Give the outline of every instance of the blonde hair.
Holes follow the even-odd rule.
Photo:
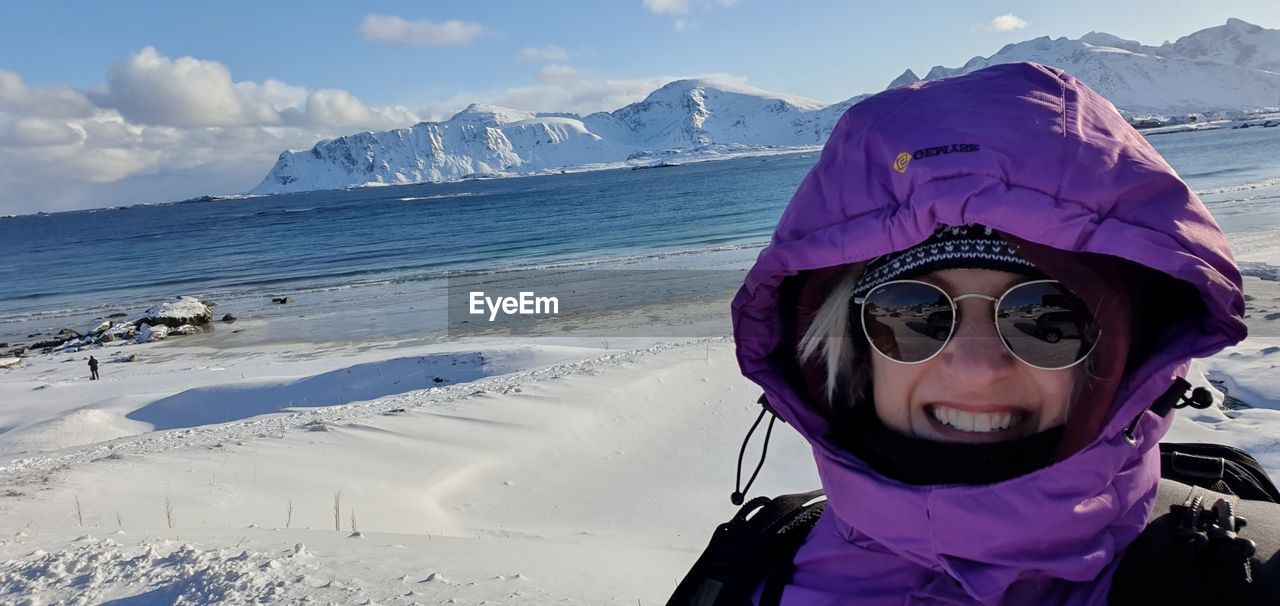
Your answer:
[[[861,266],[851,268],[840,277],[815,314],[812,321],[799,341],[797,355],[799,363],[803,366],[821,356],[826,372],[824,391],[827,400],[835,407],[837,394],[843,385],[849,388],[847,392],[842,392],[842,399],[849,398],[849,403],[865,389],[870,366],[857,357],[865,352],[857,351],[855,339],[862,333],[851,326],[849,296],[861,272]]]

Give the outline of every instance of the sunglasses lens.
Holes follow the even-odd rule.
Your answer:
[[[999,332],[1012,352],[1028,364],[1048,369],[1064,368],[1078,362],[1091,352],[1099,336],[1098,327],[1085,305],[1061,284],[1054,282],[1033,282],[1016,287],[1007,293],[1001,301],[997,310],[997,325]]]
[[[867,296],[862,309],[862,322],[870,343],[883,355],[899,362],[913,363],[923,361],[938,353],[945,344],[953,328],[953,310],[945,293],[936,287],[921,283],[891,283],[873,289]]]

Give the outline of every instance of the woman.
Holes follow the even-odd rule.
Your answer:
[[[782,604],[1104,604],[1121,553],[1141,532],[1155,499],[1159,470],[1158,442],[1171,420],[1148,409],[1187,369],[1191,358],[1210,355],[1245,338],[1241,281],[1225,238],[1201,202],[1111,104],[1070,75],[1037,64],[998,65],[961,76],[886,91],[852,107],[837,124],[819,160],[798,190],[732,304],[741,371],[764,389],[772,409],[811,442],[828,505],[794,559],[794,572],[781,595]]]

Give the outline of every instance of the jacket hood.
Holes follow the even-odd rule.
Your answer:
[[[797,557],[795,581],[783,603],[859,598],[861,603],[939,603],[945,604],[1104,603],[1117,556],[1141,531],[1153,502],[1159,471],[1157,443],[1171,421],[1143,410],[1185,372],[1190,358],[1210,355],[1245,338],[1241,280],[1225,238],[1206,208],[1154,149],[1101,96],[1062,71],[1031,63],[997,65],[965,75],[888,90],[852,106],[838,122],[820,157],[787,206],[768,245],[758,257],[731,305],[738,360],[743,374],[762,387],[778,415],[810,441],[829,505],[821,522]],[[1090,439],[1063,460],[1024,476],[986,486],[910,486],[886,479],[829,439],[827,424],[795,364],[796,318],[800,284],[825,270],[865,261],[924,242],[938,225],[983,224],[1037,248],[1120,258],[1184,285],[1192,300],[1168,303],[1191,310],[1160,330],[1157,347],[1124,372]],[[1134,444],[1124,437],[1123,428],[1140,415]]]

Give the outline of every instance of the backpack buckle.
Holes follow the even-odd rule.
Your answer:
[[[1215,481],[1223,479],[1225,472],[1225,461],[1219,457],[1209,457],[1172,451],[1169,461],[1170,467],[1176,472],[1185,476]]]

